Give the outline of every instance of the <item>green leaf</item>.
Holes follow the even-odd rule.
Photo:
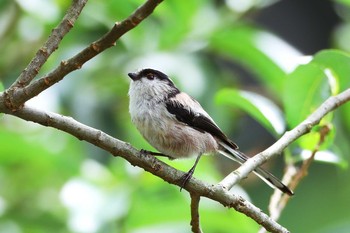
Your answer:
[[[350,6],[350,0],[334,0],[337,2],[341,4],[343,4],[349,6]]]
[[[339,83],[339,87],[334,94],[336,94],[349,88],[350,86],[350,55],[347,53],[341,51],[335,50],[325,50],[318,53],[317,53],[312,61],[312,63],[317,64],[325,70],[329,69],[331,73],[337,83],[335,84]]]
[[[237,108],[249,114],[253,118],[266,128],[272,135],[278,135],[284,133],[285,125],[282,114],[278,107],[272,102],[264,97],[252,92],[233,90],[235,89],[223,89],[218,92],[216,96],[216,102],[219,104],[227,104],[230,106]]]
[[[282,68],[280,67],[260,49],[258,38],[264,33],[260,30],[249,26],[239,26],[229,29],[225,28],[225,30],[217,31],[211,39],[209,43],[214,52],[218,53],[231,59],[239,62],[247,68],[247,70],[254,72],[257,78],[261,81],[271,90],[278,95],[283,87],[284,79],[286,74]]]
[[[329,71],[329,72],[336,82],[336,88],[333,92],[333,94],[337,94],[349,88],[350,88],[350,55],[342,51],[334,50],[325,50],[316,54],[312,62],[318,65],[324,69]],[[350,104],[345,104],[340,108],[339,112],[344,124],[348,131],[350,131],[350,121],[347,119],[350,119]]]
[[[286,87],[284,95],[284,105],[286,113],[286,119],[289,127],[294,127],[302,121],[326,100],[329,96],[334,95],[350,87],[350,81],[349,77],[350,71],[350,58],[349,54],[335,50],[325,50],[316,54],[313,59],[309,64],[300,66],[292,73],[288,77],[286,83]],[[314,130],[297,141],[302,148],[311,150],[315,148],[319,140],[319,133]],[[331,134],[327,136],[327,139],[322,148],[327,148],[333,143],[334,137],[334,130],[331,130]],[[350,107],[346,105],[341,108],[342,117],[345,119],[350,115]],[[322,119],[320,125],[329,124],[334,116],[332,112]],[[350,124],[346,127],[350,128]]]
[[[312,128],[311,132],[310,132],[302,137],[298,140],[299,144],[300,147],[307,150],[314,150],[318,145],[320,141],[321,137],[320,131],[321,131],[322,126],[319,126],[319,125]],[[330,124],[328,124],[329,131],[328,132],[319,148],[319,150],[325,150],[332,146],[334,142],[335,134],[335,128]],[[323,125],[323,121],[319,124]]]
[[[193,26],[193,20],[197,13],[199,6],[206,4],[202,1],[195,0],[197,1],[189,1],[184,4],[180,1],[165,1],[159,9],[155,12],[161,19],[161,23],[155,26],[161,28],[161,35],[159,43],[159,47],[164,48],[172,48],[183,42],[186,37],[195,29]]]
[[[289,127],[293,128],[308,116],[326,100],[329,96],[337,94],[350,86],[350,80],[348,76],[350,72],[350,56],[346,53],[334,50],[325,50],[316,54],[313,59],[309,64],[300,66],[292,73],[288,77],[286,81],[286,87],[284,95],[284,104],[286,115],[286,119]],[[299,146],[305,149],[313,150],[317,145],[319,143],[320,137],[317,127],[308,134],[298,140]],[[332,126],[330,133],[327,136],[325,142],[321,145],[321,149],[325,149],[332,145],[334,141],[334,130]],[[333,113],[330,113],[322,119],[319,125],[332,124]],[[348,112],[343,110],[346,114]]]
[[[347,129],[349,133],[350,131],[350,120],[349,122],[350,116],[350,104],[348,104],[350,103],[346,104],[340,108],[341,118],[343,119],[343,123],[346,127],[346,129]]]
[[[340,156],[338,155],[340,154],[327,150],[319,150],[315,155],[314,159],[315,161],[329,164],[333,164],[338,166],[343,169],[346,169],[348,166],[348,161]],[[310,158],[311,154],[312,154],[312,150],[307,150],[308,149],[301,151],[301,152],[299,156],[295,156],[294,159],[295,162],[304,161]]]
[[[311,113],[324,101],[330,96],[330,89],[326,75],[321,67],[312,63],[308,63],[310,64],[300,66],[293,72],[287,77],[283,99],[287,123],[290,128],[293,128],[303,120]]]

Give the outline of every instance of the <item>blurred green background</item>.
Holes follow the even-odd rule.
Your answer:
[[[128,113],[128,72],[147,67],[159,69],[168,74],[180,88],[198,99],[219,125],[240,147],[243,152],[252,155],[271,145],[285,131],[295,126],[328,97],[348,88],[350,84],[350,0],[329,1],[227,0],[197,0],[185,1],[167,0],[158,6],[153,14],[136,28],[122,37],[115,46],[89,61],[81,69],[70,74],[62,81],[27,103],[32,106],[70,116],[85,124],[100,129],[117,138],[129,142],[137,148],[152,149],[132,125]],[[0,126],[0,232],[22,233],[59,232],[131,232],[135,233],[156,232],[190,232],[189,195],[119,158],[114,158],[105,152],[62,132],[1,114]],[[347,103],[333,114],[329,114],[320,124],[330,126],[331,131],[311,167],[308,175],[301,183],[279,221],[292,232],[324,233],[333,232],[349,232],[350,226],[349,198],[350,194],[349,173],[350,107]],[[0,77],[5,89],[18,77],[69,7],[70,1],[58,0],[1,0],[0,5]],[[118,1],[108,0],[104,1],[90,0],[72,30],[63,40],[58,49],[45,64],[38,77],[42,76],[107,32],[115,22],[123,19],[144,2],[140,0]],[[257,232],[260,227],[246,216],[202,198],[200,210],[202,227],[205,232]],[[265,166],[280,178],[283,173],[285,162],[298,164],[309,155],[319,140],[318,127],[287,148],[285,154],[268,162]],[[218,156],[203,157],[195,173],[195,177],[214,183],[218,182],[237,166]],[[272,190],[253,175],[232,190],[266,211]],[[192,165],[194,160],[164,161],[186,172]]]

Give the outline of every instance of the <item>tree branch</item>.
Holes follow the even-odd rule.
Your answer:
[[[77,121],[70,117],[63,116],[56,113],[47,112],[26,106],[14,112],[6,108],[4,103],[3,92],[0,95],[0,112],[2,112],[13,115],[25,120],[30,121],[46,126],[52,127],[68,133],[74,136],[80,140],[84,140],[96,146],[109,152],[113,155],[122,157],[127,160],[130,164],[140,167],[156,176],[160,177],[167,182],[174,184],[180,187],[182,184],[182,178],[185,173],[169,166],[152,155],[141,153],[128,143],[116,139],[101,131],[85,125]],[[203,196],[218,202],[227,207],[233,208],[251,218],[271,232],[286,233],[289,231],[274,221],[267,215],[258,208],[241,197],[230,193],[220,185],[213,185],[205,183],[193,177],[184,188],[191,193],[195,193],[199,196]]]
[[[153,12],[153,11],[162,0],[149,0],[137,9],[127,18],[121,22],[116,22],[113,28],[98,40],[94,42],[77,54],[71,58],[65,61],[62,61],[58,67],[45,76],[22,88],[12,88],[6,91],[6,106],[13,111],[17,110],[27,101],[61,80],[69,73],[80,68],[89,60],[105,50],[115,45],[115,42],[124,34],[135,27]],[[26,82],[21,79],[21,83]]]
[[[224,178],[220,183],[221,185],[229,190],[236,184],[245,177],[256,168],[274,156],[281,153],[286,147],[298,138],[307,133],[316,125],[319,123],[322,118],[330,112],[337,108],[343,104],[350,100],[350,89],[348,89],[335,96],[329,98],[306,119],[298,125],[293,129],[287,132],[276,142],[271,146],[262,152],[247,160],[244,164]]]
[[[47,60],[52,53],[57,49],[59,44],[65,35],[70,31],[85,5],[88,0],[74,0],[68,10],[64,17],[57,27],[52,30],[51,34],[48,39],[44,44],[37,52],[34,58],[30,62],[27,67],[23,70],[21,74],[18,78],[15,83],[13,83],[10,89],[16,87],[21,87],[25,86],[31,82],[33,78],[37,75],[40,70],[42,66]]]
[[[294,164],[288,165],[284,176],[289,180],[286,184],[288,184],[291,189],[295,190],[305,176],[307,176],[309,168],[314,160],[315,155],[319,150],[321,146],[324,142],[330,130],[329,125],[323,125],[319,131],[320,137],[319,141],[312,152],[310,157],[304,161],[299,169],[296,168]],[[271,218],[277,221],[279,218],[283,210],[287,204],[291,197],[287,195],[282,195],[280,191],[279,193],[276,189],[274,193],[270,199],[269,210]],[[262,230],[261,232],[266,232]]]
[[[200,197],[198,194],[190,192],[191,200],[191,220],[192,232],[195,233],[202,233],[201,227],[200,226],[200,222],[199,207]]]

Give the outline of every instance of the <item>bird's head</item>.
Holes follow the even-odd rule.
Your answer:
[[[132,98],[131,92],[138,91],[138,95],[142,95],[146,98],[150,98],[154,97],[161,98],[165,98],[170,95],[178,93],[180,91],[176,87],[171,79],[165,74],[160,71],[148,68],[137,71],[139,72],[128,73],[128,75],[132,80],[130,87],[129,94]]]

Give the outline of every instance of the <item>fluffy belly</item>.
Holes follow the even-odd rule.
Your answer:
[[[162,153],[169,156],[173,158],[180,158],[184,157],[197,156],[203,153],[213,153],[217,150],[218,146],[215,139],[209,134],[201,132],[179,122],[174,123],[173,120],[167,122],[173,122],[170,124],[161,124],[160,121],[149,121],[145,119],[141,122],[136,123],[140,132],[147,141],[155,148]]]

